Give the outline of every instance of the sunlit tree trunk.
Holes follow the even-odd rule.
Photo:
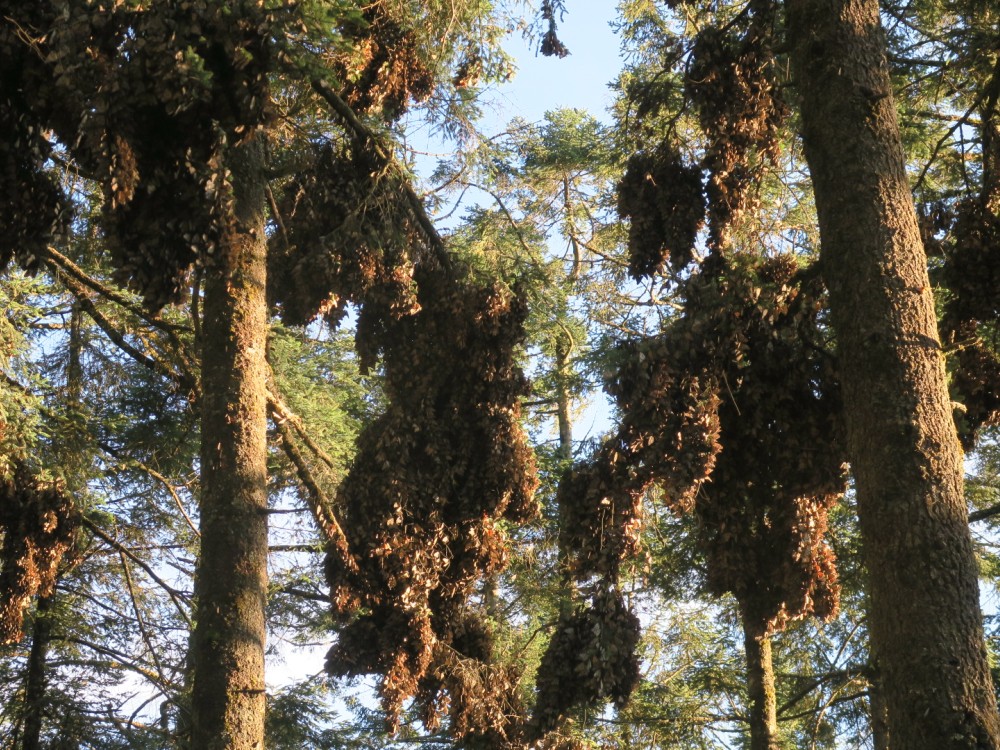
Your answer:
[[[754,620],[743,613],[744,642],[746,659],[746,676],[748,696],[748,717],[751,739],[750,750],[779,750],[780,746],[778,739],[775,677],[773,667],[771,638],[755,625]]]
[[[559,447],[558,456],[564,468],[569,468],[573,459],[573,448],[571,404],[572,396],[570,386],[572,339],[568,332],[560,329],[556,343],[556,390],[557,424],[559,436]],[[576,582],[566,569],[567,561],[567,551],[560,547],[558,555],[561,578],[558,603],[560,615],[565,618],[571,616],[576,605],[578,596],[578,588]]]
[[[197,617],[192,643],[192,747],[201,750],[259,750],[263,749],[265,612],[267,582],[266,463],[266,364],[267,310],[265,296],[265,212],[263,145],[259,138],[232,148],[228,164],[233,176],[236,227],[219,263],[206,271],[202,340],[201,552],[195,582]]]
[[[559,331],[556,348],[557,412],[557,421],[559,436],[559,458],[568,465],[572,461],[573,455],[573,447],[571,406],[572,396],[570,385],[571,375],[571,362],[572,340],[569,334],[564,331]]]
[[[831,320],[836,333],[852,467],[856,482],[863,547],[871,582],[871,636],[879,667],[893,746],[902,750],[999,747],[1000,726],[987,664],[976,570],[963,493],[963,458],[953,421],[926,262],[906,173],[876,0],[787,0],[789,38],[793,45],[793,73],[801,96],[803,140],[814,186],[822,242],[821,259],[830,292]]]

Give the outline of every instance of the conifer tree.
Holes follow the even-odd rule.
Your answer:
[[[44,166],[55,149],[103,189],[101,222],[118,280],[137,290],[152,311],[180,300],[189,288],[194,267],[205,283],[198,320],[201,448],[199,497],[201,546],[196,584],[197,615],[192,644],[192,745],[205,748],[249,748],[263,745],[265,613],[267,589],[267,342],[270,302],[290,314],[298,289],[287,295],[267,280],[269,139],[281,117],[272,80],[281,80],[282,95],[318,101],[332,113],[325,119],[345,141],[354,140],[359,160],[376,153],[374,169],[397,171],[389,148],[362,118],[391,123],[416,99],[459,100],[451,67],[495,67],[500,63],[489,47],[496,32],[491,16],[474,6],[413,8],[329,3],[224,3],[202,2],[128,3],[108,7],[78,2],[3,5],[0,120],[2,126],[5,194],[23,196],[0,209],[4,238],[0,254],[33,269],[44,261],[48,247],[67,232],[73,207]],[[338,195],[337,210],[364,219],[365,195]],[[411,189],[405,209],[428,232],[422,208]],[[405,292],[408,270],[389,260],[384,263]],[[383,325],[375,316],[406,316],[406,307],[374,310],[368,322]],[[445,40],[434,37],[445,14],[453,25]],[[325,149],[304,148],[315,167]],[[13,544],[26,537],[7,533],[4,543]],[[322,258],[322,247],[300,248]],[[366,258],[350,259],[363,269]]]

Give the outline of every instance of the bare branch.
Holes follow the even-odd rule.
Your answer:
[[[140,559],[130,550],[97,526],[90,518],[83,516],[83,523],[93,534],[112,547],[126,556],[147,573],[170,597],[181,616],[190,627],[191,621],[186,609],[190,604],[184,594],[168,584],[145,562]]]

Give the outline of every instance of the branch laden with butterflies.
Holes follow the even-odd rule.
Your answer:
[[[505,524],[524,524],[537,513],[533,495],[536,484],[533,457],[519,423],[519,400],[528,386],[514,360],[523,338],[524,305],[507,288],[458,282],[439,271],[420,271],[416,274],[420,311],[390,321],[378,335],[386,382],[387,412],[360,436],[356,461],[338,493],[344,516],[343,525],[359,567],[355,574],[331,558],[327,568],[335,614],[348,621],[328,659],[328,668],[335,674],[381,673],[384,705],[395,720],[406,697],[417,697],[426,727],[437,728],[443,714],[450,714],[450,730],[457,738],[479,737],[498,747],[514,739],[521,714],[517,670],[495,663],[490,628],[475,601],[481,582],[504,569],[509,551]]]
[[[608,698],[623,703],[636,677],[634,655],[622,652],[637,641],[616,591],[622,562],[637,552],[644,497],[654,485],[661,487],[664,502],[676,512],[696,512],[711,591],[736,595],[754,634],[761,637],[810,614],[829,618],[837,609],[838,587],[833,552],[825,540],[827,511],[845,489],[844,450],[836,374],[822,320],[825,295],[819,273],[788,255],[766,257],[736,244],[734,232],[756,208],[756,192],[768,166],[779,159],[778,138],[788,110],[780,98],[770,40],[771,12],[742,16],[725,28],[706,27],[693,42],[682,88],[703,132],[705,148],[697,165],[689,163],[668,139],[631,157],[619,190],[619,213],[629,220],[630,271],[637,280],[657,273],[670,274],[684,308],[659,336],[622,345],[620,370],[608,387],[622,416],[619,428],[592,460],[574,468],[564,479],[559,493],[563,516],[562,544],[571,554],[570,573],[590,588],[591,600],[561,622],[544,661],[547,688],[539,694],[538,721],[555,726],[574,704],[588,706]],[[614,614],[618,627],[613,647],[602,637],[603,627],[589,637],[581,627]],[[706,224],[708,255],[699,262],[695,248]],[[649,96],[673,96],[675,92],[652,86],[635,88]],[[640,101],[639,112],[657,113],[669,105]],[[618,682],[605,676],[606,665],[612,663]]]
[[[288,320],[340,319],[349,303],[358,304],[357,348],[366,369],[381,362],[387,405],[385,413],[360,435],[354,464],[338,491],[337,504],[348,550],[330,550],[326,566],[339,640],[328,656],[327,669],[335,675],[380,674],[383,704],[395,729],[406,700],[415,697],[424,725],[434,731],[447,716],[450,734],[470,746],[515,747],[524,731],[520,670],[497,659],[490,625],[479,603],[483,582],[504,570],[508,555],[507,525],[526,523],[537,514],[534,491],[537,484],[533,456],[520,423],[520,399],[529,388],[517,363],[526,309],[517,293],[501,285],[480,283],[442,259],[422,223],[399,197],[405,179],[369,140],[356,138],[349,145],[324,147],[314,167],[289,183],[279,203],[285,232],[272,240],[270,294]]]

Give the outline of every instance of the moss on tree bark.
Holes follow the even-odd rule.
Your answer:
[[[963,491],[963,458],[952,417],[926,261],[908,181],[885,57],[885,43],[876,0],[787,0],[788,30],[793,46],[793,71],[801,96],[803,140],[815,190],[822,244],[821,257],[830,292],[831,317],[837,338],[852,467],[855,476],[864,553],[871,579],[871,635],[880,673],[893,746],[905,750],[999,747],[1000,729],[986,657],[977,580]]]
[[[202,750],[257,750],[263,748],[265,692],[264,679],[265,611],[267,585],[266,456],[266,366],[267,310],[265,294],[266,254],[263,144],[257,139],[232,148],[228,165],[233,175],[235,228],[224,249],[223,258],[206,272],[202,345],[201,554],[196,575],[197,618],[193,639],[192,747]]]

